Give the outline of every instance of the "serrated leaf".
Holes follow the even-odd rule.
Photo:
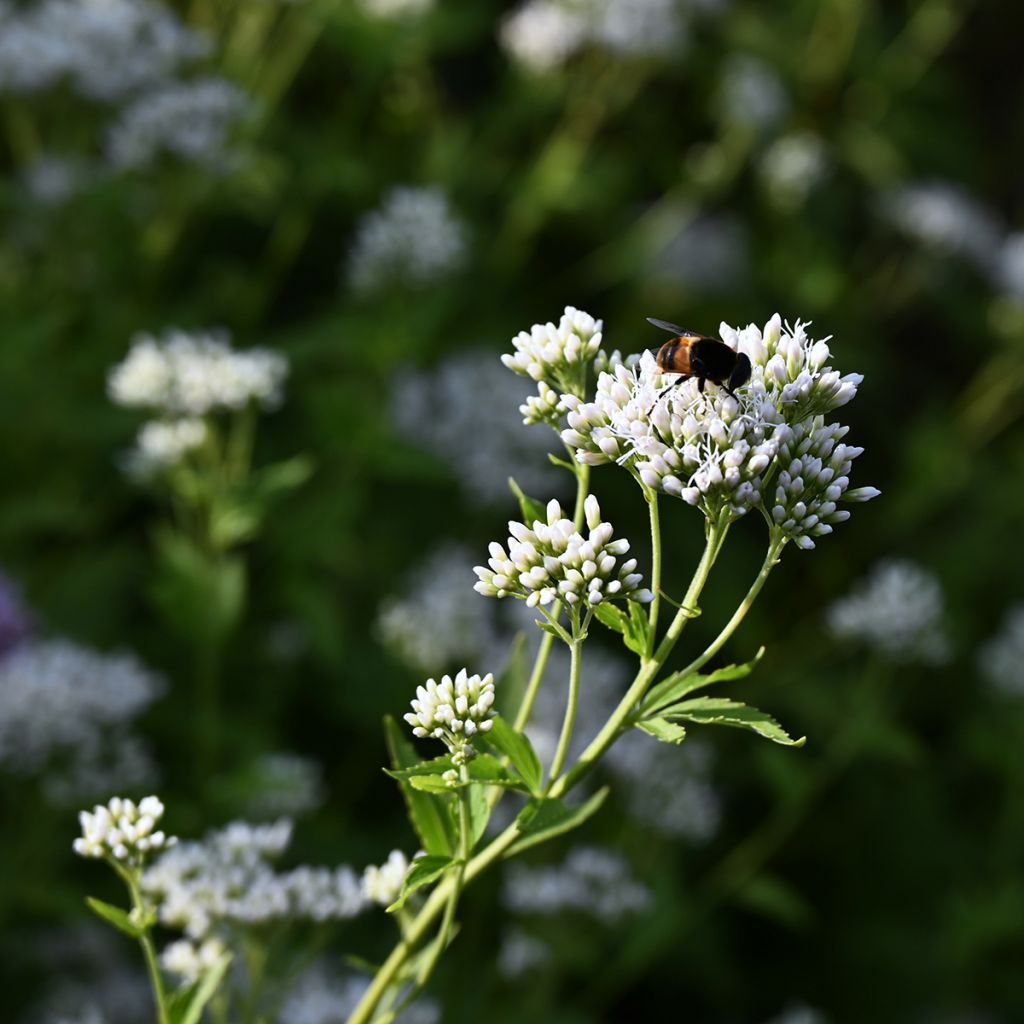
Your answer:
[[[530,801],[515,820],[522,835],[509,848],[505,856],[510,856],[543,842],[577,828],[594,815],[604,802],[610,790],[605,786],[579,807],[571,808],[558,798],[536,798]]]
[[[93,897],[87,897],[86,902],[92,911],[123,933],[134,939],[138,939],[143,932],[131,921],[128,913],[124,910]]]
[[[454,767],[450,756],[444,755],[427,761],[420,761],[410,766],[397,769],[384,769],[386,774],[399,780],[409,780],[419,777],[440,776]]]
[[[509,723],[499,716],[494,719],[492,728],[487,735],[488,742],[501,753],[507,756],[512,765],[532,792],[538,792],[541,785],[543,771],[540,761],[529,740],[523,733],[515,731]]]
[[[399,780],[399,786],[406,804],[411,825],[428,854],[450,856],[456,848],[455,837],[445,803],[436,797],[414,790],[408,782]],[[384,718],[385,737],[391,761],[395,769],[408,768],[420,761],[414,747],[405,736],[396,720],[390,716]]]
[[[663,717],[673,720],[679,719],[704,724],[717,724],[746,729],[779,744],[798,747],[806,743],[806,736],[794,741],[777,721],[765,712],[751,706],[725,698],[702,697],[677,704],[663,710]]]
[[[687,674],[677,673],[671,675],[651,689],[644,700],[641,709],[643,713],[656,713],[687,694],[721,682],[730,681],[746,677],[750,674],[763,657],[765,649],[762,645],[752,660],[746,663],[729,665],[705,675],[694,673]]]
[[[603,602],[594,609],[595,617],[603,624],[610,629],[621,634],[625,634],[630,624],[629,619],[619,606],[608,602]]]
[[[454,861],[449,857],[427,855],[414,860],[403,882],[402,888],[398,897],[387,909],[388,914],[394,912],[401,908],[413,893],[434,881],[445,873]]]
[[[527,792],[529,788],[520,776],[512,773],[495,757],[489,754],[479,754],[469,762],[467,768],[471,783],[479,783],[517,789]]]
[[[191,989],[190,997],[173,1006],[170,1014],[171,1024],[199,1024],[206,1005],[215,994],[223,980],[232,959],[231,953],[224,953]]]
[[[527,526],[531,526],[535,521],[546,522],[546,508],[544,503],[525,494],[514,479],[509,476],[508,481],[509,486],[519,503],[523,521]]]
[[[556,626],[552,623],[544,620],[536,619],[535,623],[541,630],[559,639],[565,641],[567,637],[565,631]]]
[[[649,629],[649,621],[638,602],[630,601],[628,614],[620,607],[609,602],[603,602],[594,609],[595,617],[607,627],[622,635],[626,647],[635,653],[643,655],[647,652]]]
[[[686,729],[659,716],[639,721],[637,727],[660,741],[673,744],[682,743],[686,736]]]

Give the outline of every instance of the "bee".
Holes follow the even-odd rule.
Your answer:
[[[735,399],[735,389],[746,383],[751,378],[751,362],[746,354],[736,352],[722,341],[686,330],[672,323],[648,317],[649,323],[674,335],[672,339],[661,346],[656,355],[656,363],[663,372],[682,375],[661,391],[655,405],[667,391],[692,377],[698,378],[698,390],[703,394],[708,380],[722,388]]]

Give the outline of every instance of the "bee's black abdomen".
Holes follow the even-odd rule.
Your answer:
[[[703,339],[694,343],[691,350],[690,357],[694,372],[719,384],[728,379],[736,363],[736,352],[724,343],[713,339]]]

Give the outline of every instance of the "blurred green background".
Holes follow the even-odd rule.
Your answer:
[[[1024,1021],[1024,708],[1018,688],[979,669],[979,652],[1024,595],[1020,533],[1024,515],[1024,249],[1022,17],[1018,4],[940,0],[683,0],[558,3],[205,0],[151,7],[208,42],[157,75],[140,36],[105,51],[74,17],[93,1],[0,7],[0,433],[3,437],[0,567],[20,588],[36,635],[133,653],[166,679],[166,690],[131,727],[151,752],[150,784],[168,804],[167,825],[183,837],[258,811],[266,754],[293,753],[319,781],[292,844],[294,862],[379,864],[392,848],[415,849],[397,792],[383,775],[382,715],[399,713],[424,675],[463,664],[414,664],[381,622],[390,600],[415,633],[415,573],[448,541],[479,561],[517,507],[502,481],[511,473],[540,498],[572,494],[515,410],[526,389],[497,362],[515,333],[575,305],[604,320],[605,345],[631,353],[661,341],[643,317],[662,316],[706,333],[782,313],[830,336],[836,367],[867,377],[844,419],[865,451],[854,481],[884,491],[811,552],[790,550],[727,655],[743,661],[765,642],[756,700],[809,743],[797,752],[715,732],[705,794],[719,812],[714,827],[672,835],[619,798],[580,838],[618,851],[653,897],[645,910],[605,926],[583,914],[526,918],[516,926],[547,946],[542,961],[517,973],[498,961],[511,926],[497,877],[470,890],[460,936],[430,988],[446,1022],[749,1021],[820,1019],[838,1022]],[[161,494],[122,471],[140,417],[109,402],[105,379],[136,333],[226,328],[238,347],[272,347],[291,362],[283,407],[259,419],[255,464],[308,455],[313,474],[269,510],[259,535],[239,551],[247,566],[244,606],[222,652],[223,720],[208,769],[196,774],[196,665],[161,604],[157,530],[169,513]],[[74,980],[97,993],[121,946],[94,965],[64,949],[107,879],[70,855],[77,808],[125,787],[117,776],[56,793],[51,761],[29,767],[0,762],[3,1019],[47,1020],[46,1000]],[[914,560],[942,584],[947,657],[934,664],[836,640],[824,613],[881,558]],[[708,640],[745,590],[761,559],[763,526],[752,517],[736,527],[686,643]],[[625,476],[607,468],[592,481],[608,516],[646,558],[645,508]],[[699,514],[666,502],[667,583],[678,592],[700,552]],[[377,913],[331,933],[330,951],[376,958],[388,948],[390,922]],[[206,79],[238,90],[143,107],[159,86]],[[135,57],[144,70],[98,88],[95,76]],[[142,1001],[107,1012],[109,1020],[146,1021]],[[85,50],[63,64],[40,42]],[[40,690],[38,716],[62,713]]]

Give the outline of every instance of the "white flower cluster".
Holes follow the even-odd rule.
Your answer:
[[[652,600],[651,591],[639,587],[643,577],[636,571],[636,559],[630,559],[619,564],[618,557],[630,551],[628,539],[612,540],[613,530],[611,524],[603,522],[597,498],[590,494],[585,501],[585,514],[589,532],[586,538],[564,514],[557,500],[547,504],[547,522],[534,521],[532,529],[517,521],[509,521],[508,551],[495,541],[489,547],[488,567],[478,566],[474,570],[479,578],[474,588],[483,595],[501,598],[509,596],[525,599],[529,608],[561,600],[571,606],[583,603],[593,607],[607,600],[628,599],[644,602]]]
[[[631,470],[647,487],[680,497],[714,519],[723,509],[733,518],[744,514],[762,500],[765,476],[783,451],[787,467],[798,457],[838,461],[836,466],[817,466],[815,479],[792,474],[773,502],[777,523],[787,523],[788,536],[801,537],[846,515],[835,512],[834,503],[844,492],[847,500],[867,500],[879,492],[870,487],[847,492],[849,468],[835,472],[861,450],[834,444],[846,430],[834,424],[826,428],[817,417],[845,405],[855,396],[862,377],[858,374],[842,375],[829,365],[831,354],[827,339],[816,341],[808,336],[805,323],[784,327],[777,313],[762,329],[752,324],[743,329],[720,325],[722,342],[751,359],[751,378],[735,399],[713,385],[702,396],[696,378],[680,383],[678,375],[662,373],[649,351],[632,370],[620,363],[599,375],[595,400],[588,402],[563,394],[568,426],[561,434],[580,462],[592,465],[631,462]],[[820,501],[819,512],[807,511],[810,501]]]
[[[411,863],[401,850],[393,850],[384,864],[379,866],[371,865],[366,867],[361,880],[362,892],[367,901],[386,907],[391,905],[398,897]]]
[[[126,654],[106,655],[65,640],[23,642],[0,661],[0,767],[24,774],[38,772],[54,754],[69,757],[75,765],[110,756],[107,747],[112,738],[122,736],[124,728],[163,692],[163,681],[145,668],[136,658]]]
[[[86,858],[110,858],[134,866],[141,866],[149,855],[174,846],[177,840],[156,828],[164,814],[164,804],[155,796],[148,796],[136,804],[130,799],[114,797],[105,805],[95,805],[93,812],[80,811],[79,819],[83,835],[73,841],[74,853]]]
[[[76,92],[91,100],[112,102],[169,76],[183,63],[206,53],[209,46],[203,37],[184,27],[171,9],[153,0],[43,0],[19,6],[5,2],[0,9],[0,91],[33,92],[67,81]]]
[[[915,564],[905,560],[889,560],[877,564],[864,582],[848,596],[834,603],[827,612],[827,622],[834,635],[845,640],[858,640],[890,659],[898,661],[918,661],[928,664],[941,664],[950,657],[950,644],[944,620],[944,603],[942,590],[937,577]]]
[[[320,962],[304,973],[288,992],[281,1005],[275,1024],[340,1024],[354,1011],[369,985],[369,979],[361,976],[337,975]],[[440,1009],[434,1001],[418,998],[393,1018],[393,1024],[439,1024],[441,1017]]]
[[[983,674],[993,686],[1009,694],[1024,695],[1024,605],[1018,605],[1010,610],[999,633],[982,646],[978,656],[978,664]]]
[[[451,274],[464,264],[467,254],[467,231],[442,191],[435,187],[397,187],[387,194],[380,208],[366,215],[357,227],[356,237],[348,258],[346,274],[349,286],[363,294],[398,286],[419,288],[431,284]]]
[[[562,865],[534,867],[513,863],[507,867],[502,896],[504,905],[512,912],[520,914],[553,914],[568,910],[590,915],[606,923],[615,923],[628,915],[642,911],[649,905],[651,897],[649,890],[633,878],[629,866],[624,859],[608,850],[589,846],[573,849]]]
[[[828,164],[826,148],[822,138],[810,132],[797,132],[782,136],[770,145],[760,160],[759,171],[770,195],[780,207],[791,208],[800,205],[825,176]]]
[[[548,460],[552,438],[544,431],[524,431],[516,411],[528,397],[528,388],[523,381],[507,372],[490,353],[471,351],[451,357],[432,371],[403,374],[397,383],[393,403],[393,416],[401,432],[416,444],[451,463],[468,499],[478,504],[510,501],[508,479],[511,475],[527,493],[552,493],[552,489],[563,484],[563,477]]]
[[[606,760],[608,768],[623,784],[629,814],[657,832],[698,843],[709,841],[717,831],[722,815],[722,802],[711,781],[713,748],[697,739],[688,739],[679,747],[660,743],[634,728],[620,738],[609,751]]]
[[[178,977],[185,986],[196,982],[219,963],[226,951],[224,944],[216,937],[212,937],[195,944],[187,939],[180,939],[168,945],[162,952],[159,959],[161,967],[168,973]]]
[[[499,35],[502,46],[516,62],[532,73],[546,73],[561,67],[577,52],[591,46],[601,47],[621,55],[662,56],[680,51],[685,41],[686,29],[677,0],[528,0],[504,21]]]
[[[442,740],[457,758],[456,763],[462,763],[473,754],[468,740],[478,733],[487,733],[493,727],[495,690],[492,674],[468,676],[466,669],[461,669],[454,678],[445,674],[439,683],[429,678],[425,685],[417,687],[417,697],[411,701],[412,711],[403,716],[417,737],[432,737]],[[456,774],[451,773],[450,781],[455,782]]]
[[[166,155],[216,171],[229,170],[234,159],[230,145],[230,133],[235,122],[249,110],[250,100],[240,89],[224,79],[208,76],[196,80],[168,82],[142,94],[121,110],[108,129],[106,151],[108,160],[117,170],[136,170],[153,165],[161,155]]]
[[[171,328],[159,338],[146,334],[136,336],[127,357],[111,371],[108,377],[108,394],[117,405],[150,408],[167,417],[201,417],[220,410],[240,410],[252,403],[271,408],[280,403],[288,366],[286,358],[267,349],[257,348],[241,351],[232,349],[226,335],[221,332],[188,333]]]
[[[881,493],[874,487],[849,488],[849,475],[854,461],[864,450],[841,442],[850,428],[836,424],[825,425],[823,417],[818,416],[809,421],[798,424],[790,430],[778,456],[779,470],[771,512],[773,520],[783,535],[792,539],[797,546],[807,550],[815,548],[814,539],[831,533],[834,525],[846,521],[850,516],[850,511],[836,507],[838,502],[864,502]]]
[[[357,874],[349,867],[334,868],[301,866],[286,872],[275,872],[269,861],[283,853],[291,838],[291,822],[283,820],[273,824],[256,826],[238,821],[208,835],[202,842],[182,842],[154,862],[145,872],[142,882],[143,891],[159,908],[160,921],[169,927],[180,928],[192,939],[203,939],[222,926],[253,925],[284,919],[322,922],[352,918],[366,908]]]
[[[726,62],[719,90],[718,101],[723,118],[730,123],[747,126],[762,130],[768,130],[780,122],[788,110],[789,100],[786,90],[777,73],[768,64],[748,54],[736,54]]]
[[[545,422],[557,427],[565,408],[557,393],[564,392],[580,397],[585,393],[588,368],[600,352],[603,322],[571,306],[567,306],[558,324],[535,324],[529,332],[522,331],[512,339],[514,354],[502,354],[501,361],[506,367],[538,382],[538,395],[530,397],[520,408],[526,424]]]

